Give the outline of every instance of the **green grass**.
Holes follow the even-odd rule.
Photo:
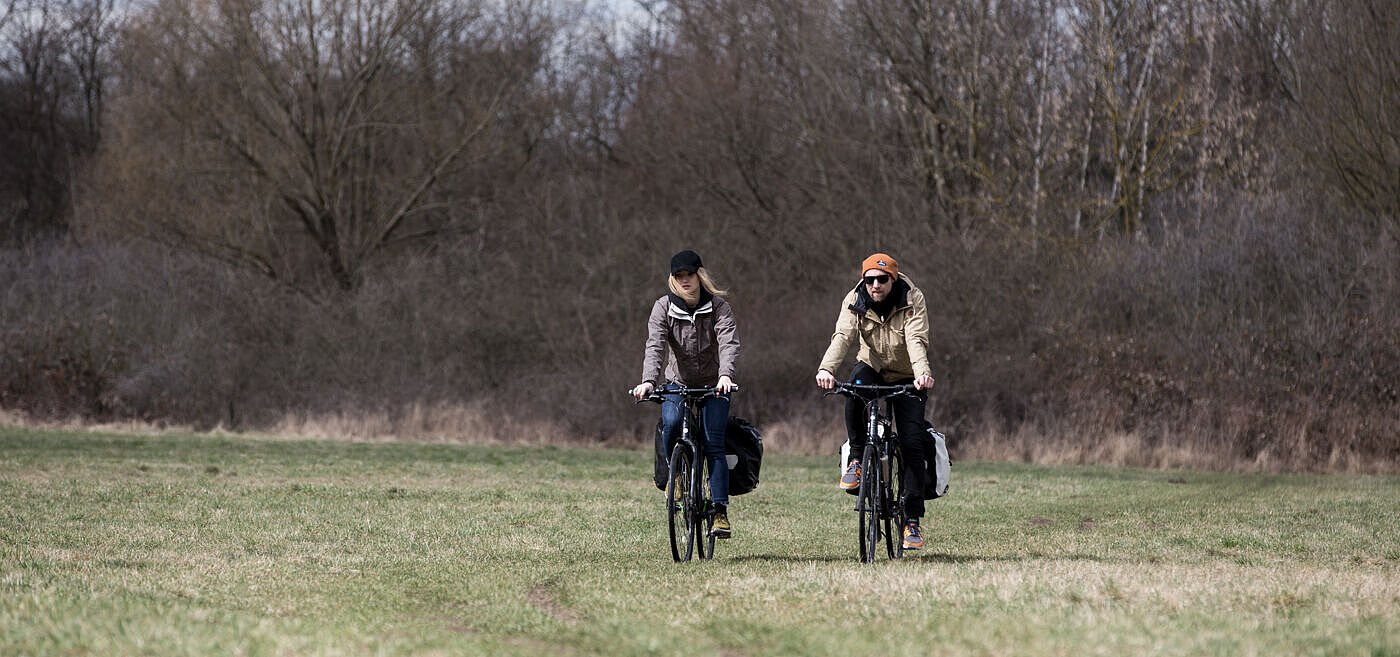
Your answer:
[[[1400,655],[1400,477],[1236,475],[955,462],[951,496],[930,504],[925,551],[897,563],[856,564],[851,498],[835,489],[835,459],[769,455],[761,487],[732,506],[737,538],[720,544],[714,562],[671,563],[662,524],[661,493],[651,487],[649,454],[630,451],[297,441],[193,435],[134,436],[0,429],[0,655],[1057,655]]]

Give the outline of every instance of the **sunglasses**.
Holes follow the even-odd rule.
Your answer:
[[[880,274],[882,275],[868,276],[864,276],[864,283],[867,285],[884,284],[889,282],[890,276],[886,274]]]

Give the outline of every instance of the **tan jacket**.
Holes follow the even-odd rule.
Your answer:
[[[735,378],[735,365],[741,350],[734,315],[729,304],[719,296],[703,300],[693,312],[674,302],[667,295],[659,298],[653,306],[648,323],[648,332],[641,380],[660,386],[663,363],[666,380],[688,387],[715,386],[720,376]]]
[[[858,360],[879,371],[887,382],[925,375],[932,376],[928,355],[929,330],[926,302],[923,294],[905,274],[899,276],[909,287],[901,304],[892,310],[888,319],[883,321],[874,311],[866,311],[861,300],[859,284],[845,296],[830,343],[823,357],[819,368],[835,375],[842,363],[853,340],[859,335]]]

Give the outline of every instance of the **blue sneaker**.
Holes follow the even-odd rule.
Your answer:
[[[861,465],[859,460],[854,460],[849,463],[847,468],[840,481],[840,487],[844,490],[851,491],[859,488],[861,480]]]

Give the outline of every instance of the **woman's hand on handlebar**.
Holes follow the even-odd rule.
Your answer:
[[[654,388],[654,385],[650,382],[643,382],[634,388],[631,392],[635,399],[641,400],[650,395]]]
[[[934,384],[934,378],[929,375],[920,375],[915,380],[915,387],[920,390],[926,390],[932,388]]]
[[[836,380],[833,374],[824,369],[817,371],[815,379],[818,386],[823,389],[827,390],[831,390],[834,388]]]
[[[730,377],[726,375],[719,377],[718,382],[716,385],[716,390],[722,394],[727,394],[737,388]]]

